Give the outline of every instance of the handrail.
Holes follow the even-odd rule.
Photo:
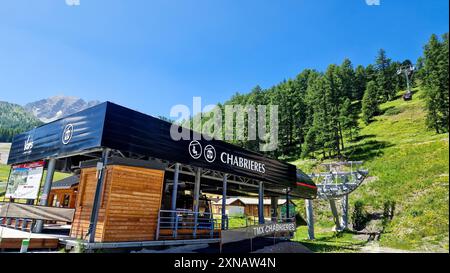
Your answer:
[[[222,217],[218,218],[215,218],[213,213],[207,212],[197,212],[186,210],[160,210],[158,214],[158,223],[156,235],[156,241],[161,238],[168,239],[176,239],[182,237],[186,239],[185,237],[199,238],[203,237],[212,238],[218,238],[220,234],[218,232],[221,228]],[[167,232],[162,235],[161,230],[171,230],[167,236]],[[181,229],[184,234],[179,234]],[[223,218],[227,221],[227,215]],[[201,232],[205,230],[208,232]]]
[[[156,236],[156,240],[165,239],[175,239],[218,238],[220,237],[220,230],[222,230],[222,220],[225,222],[224,229],[229,229],[229,220],[233,218],[233,216],[231,216],[207,212],[196,212],[188,210],[160,210],[158,214]],[[295,216],[287,218],[280,215],[276,219],[270,218],[270,222],[282,223],[295,221]],[[249,218],[245,217],[246,221],[245,226],[248,227],[258,225],[258,222],[256,218],[253,219],[253,223],[249,222]]]

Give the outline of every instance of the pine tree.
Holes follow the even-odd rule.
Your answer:
[[[312,120],[305,138],[305,142],[303,148],[302,155],[306,156],[315,151],[321,149],[322,155],[325,158],[327,150],[326,144],[329,139],[327,120],[328,113],[327,112],[327,102],[325,96],[325,79],[323,75],[321,75],[309,83],[307,94],[308,92],[308,101],[312,109]]]
[[[255,117],[258,118],[258,105],[263,105],[267,104],[264,90],[257,84],[247,96],[246,101],[246,105],[254,107],[255,113]],[[246,127],[245,134],[247,138],[248,134],[248,130],[253,130],[256,134],[256,140],[248,140],[244,141],[243,146],[244,147],[251,150],[258,151],[259,149],[259,145],[261,141],[258,136],[258,122],[252,123],[248,123],[248,117],[246,117],[244,123]]]
[[[305,112],[306,117],[304,126],[303,127],[303,133],[305,137],[313,123],[314,114],[314,110],[317,98],[313,87],[315,82],[322,76],[321,73],[320,73],[316,71],[312,71],[309,75],[308,77],[307,86],[305,97],[305,103],[306,107]]]
[[[342,126],[339,119],[340,109],[342,102],[346,97],[346,90],[343,89],[343,85],[342,80],[340,76],[341,72],[339,67],[333,64],[328,67],[324,75],[325,83],[325,104],[327,108],[326,122],[328,125],[328,130],[326,131],[329,136],[325,144],[330,148],[330,152],[329,156],[332,156],[331,152],[335,151],[334,152],[339,158],[344,147],[343,142],[343,133]]]
[[[443,41],[440,41],[437,35],[432,35],[424,50],[424,65],[421,77],[423,78],[423,85],[426,96],[427,118],[427,126],[435,129],[436,133],[447,132],[449,131],[449,91],[448,68],[449,64],[448,39],[448,33],[443,36]]]
[[[358,115],[356,110],[354,106],[351,102],[349,98],[346,98],[342,104],[340,108],[339,120],[343,130],[346,137],[349,137],[351,141],[357,134],[359,130],[358,123]]]
[[[303,146],[302,147],[302,152],[301,156],[303,157],[307,157],[312,153],[320,149],[320,146],[317,140],[318,140],[317,133],[317,129],[315,126],[311,126],[313,127],[310,127],[305,137],[305,141]]]
[[[377,77],[377,72],[375,66],[373,64],[369,64],[365,69],[366,81],[366,86],[369,81],[375,81],[376,83]],[[365,91],[366,89],[365,87],[363,93],[363,95]]]
[[[348,98],[352,99],[353,100],[357,98],[357,91],[355,83],[356,82],[355,73],[353,66],[351,62],[348,58],[346,58],[341,65],[339,70],[339,74],[342,84],[343,95]]]
[[[355,71],[355,79],[354,83],[355,87],[355,99],[357,100],[361,100],[364,94],[366,87],[367,79],[366,70],[362,65],[358,65]]]
[[[292,81],[290,80],[288,81],[284,81],[276,86],[275,89],[273,101],[273,104],[278,105],[279,132],[278,137],[279,149],[282,155],[288,155],[292,151],[293,135],[293,125],[294,119],[291,110],[293,105],[292,96],[293,92]]]
[[[442,113],[442,123],[441,125],[444,131],[448,132],[450,130],[449,121],[449,81],[449,34],[445,33],[442,37],[443,40],[442,45],[441,60],[440,64],[441,78],[440,84],[441,88],[441,94],[442,100],[439,108]]]
[[[308,85],[311,79],[316,76],[317,72],[309,69],[304,69],[296,78],[294,82],[294,87],[295,93],[293,98],[295,102],[292,109],[292,113],[294,117],[294,126],[293,131],[295,143],[295,151],[296,155],[300,155],[302,149],[302,145],[305,141],[305,139],[307,132],[306,128],[308,121],[308,116],[307,93]]]
[[[308,102],[312,105],[313,113],[313,119],[305,139],[305,146],[303,150],[303,155],[309,154],[314,147],[322,147],[322,157],[331,157],[335,155],[339,157],[342,155],[343,143],[343,129],[340,121],[340,108],[345,97],[345,92],[342,86],[342,80],[340,76],[340,68],[335,65],[330,65],[322,76],[316,78],[310,85],[308,89]]]
[[[395,81],[396,73],[395,68],[392,64],[391,59],[387,58],[386,53],[383,49],[380,49],[377,56],[376,61],[376,81],[378,88],[378,97],[380,102],[385,102],[394,99],[396,94],[395,85]]]
[[[369,124],[372,118],[373,117],[379,113],[379,109],[377,97],[377,86],[375,82],[374,81],[370,81],[369,83],[368,81],[366,92],[365,90],[364,96],[362,102],[362,115],[363,119],[366,124]]]
[[[339,124],[341,143],[341,147],[344,151],[344,135],[352,137],[356,133],[358,125],[357,118],[358,120],[358,111],[357,107],[353,107],[351,101],[359,99],[359,92],[361,92],[357,89],[362,87],[358,85],[365,85],[365,80],[364,75],[359,75],[361,78],[359,83],[357,78],[351,62],[349,59],[345,59],[339,69],[339,75],[341,80],[342,86],[342,97],[339,102]],[[364,68],[360,67],[359,73],[363,72]]]
[[[418,85],[422,85],[424,77],[424,58],[425,57],[421,56],[416,61],[414,77],[414,83],[416,83]]]

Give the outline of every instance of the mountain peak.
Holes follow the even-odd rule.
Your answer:
[[[85,109],[100,103],[99,101],[86,101],[80,98],[73,96],[57,95],[48,98],[29,103],[24,106],[27,111],[31,113],[40,120],[47,123],[74,113]]]

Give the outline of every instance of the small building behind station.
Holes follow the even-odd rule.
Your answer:
[[[49,206],[55,207],[70,208],[75,208],[75,204],[78,193],[79,183],[80,178],[79,175],[75,175],[53,182],[50,193],[48,198],[48,202]]]
[[[237,216],[258,217],[258,198],[246,197],[230,197],[226,199],[226,214],[232,216]],[[272,206],[272,198],[264,198],[264,217],[269,218],[273,215]],[[221,213],[222,207],[222,198],[211,199],[213,213]],[[278,199],[277,204],[277,211],[276,215],[285,215],[286,211],[286,199]],[[289,200],[290,206],[289,208],[291,213],[294,213],[296,205],[292,200]]]

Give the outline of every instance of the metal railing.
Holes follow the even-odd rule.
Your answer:
[[[201,239],[219,238],[222,227],[222,218],[220,214],[219,215],[206,212],[195,212],[188,210],[160,210],[158,216],[156,238],[156,240],[179,239]],[[227,221],[225,221],[225,227],[227,227]]]
[[[205,212],[194,212],[190,210],[160,210],[158,214],[156,236],[156,240],[190,239],[209,239],[220,238],[220,231],[236,228],[247,227],[258,225],[258,221],[257,217],[253,217],[243,216],[239,217],[224,215]],[[296,217],[291,217],[287,218],[279,216],[275,219],[269,218],[266,219],[266,223],[274,222],[279,223],[294,222]],[[238,218],[245,219],[244,226],[230,226],[229,222],[234,220],[234,218]],[[222,218],[224,222],[222,226]]]
[[[229,215],[231,216],[227,216],[227,228],[225,229],[231,229],[235,228],[248,227],[252,226],[259,225],[259,221],[258,216],[248,215],[243,215],[239,216],[233,215]],[[279,223],[294,222],[295,220],[295,216],[294,216],[287,218],[284,216],[277,216],[276,218],[272,217],[265,217],[265,223]],[[239,224],[241,225],[237,225],[233,222],[241,220]]]
[[[0,226],[8,227],[11,228],[24,231],[32,230],[33,227],[35,223],[35,220],[23,218],[22,218],[1,217],[0,218]]]

